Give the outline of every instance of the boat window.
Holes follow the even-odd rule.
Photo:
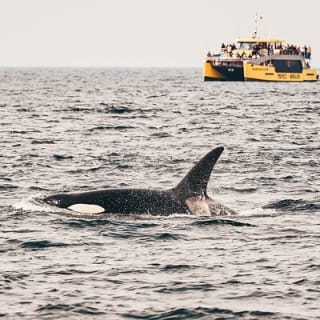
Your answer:
[[[246,50],[252,50],[254,46],[254,43],[242,42],[240,42],[239,45],[239,49]]]
[[[273,59],[272,62],[273,66],[274,65],[276,72],[297,73],[301,73],[302,71],[302,65],[300,60],[277,60]]]

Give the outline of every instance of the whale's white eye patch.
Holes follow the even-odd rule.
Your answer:
[[[80,204],[75,204],[68,207],[69,210],[75,211],[80,213],[89,214],[95,214],[102,213],[106,210],[104,208],[98,205],[87,204],[83,204],[79,203]]]

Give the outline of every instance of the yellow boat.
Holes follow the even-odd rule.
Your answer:
[[[296,82],[309,81],[317,81],[319,77],[317,70],[310,67],[311,49],[303,47],[301,51],[299,47],[292,46],[288,46],[284,40],[280,39],[258,38],[254,36],[250,38],[242,38],[238,39],[236,44],[226,46],[223,44],[219,53],[215,54],[208,54],[203,66],[204,81],[246,81],[250,80],[257,81]]]

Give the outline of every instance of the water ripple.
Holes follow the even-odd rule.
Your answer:
[[[297,83],[209,83],[201,81],[201,69],[75,69],[57,69],[12,68],[0,70],[1,91],[0,146],[0,242],[1,262],[0,285],[0,317],[7,319],[99,318],[104,319],[223,319],[314,320],[319,318],[319,227],[320,223],[319,134],[319,82],[305,84]],[[176,186],[199,158],[217,145],[223,145],[225,150],[216,165],[209,182],[208,193],[215,199],[240,213],[231,217],[217,217],[181,215],[162,216],[81,215],[62,209],[55,209],[37,200],[51,193],[74,192],[116,187],[167,189]]]
[[[247,311],[235,312],[231,310],[226,309],[214,308],[207,308],[199,307],[194,309],[180,308],[172,310],[154,314],[151,313],[147,315],[123,314],[123,316],[127,318],[138,319],[163,320],[186,319],[231,319],[229,320],[238,319],[276,319],[276,314],[271,312],[253,311]]]
[[[54,247],[63,247],[67,246],[67,244],[60,242],[53,242],[46,240],[43,240],[39,241],[28,241],[21,243],[20,247],[21,246],[23,248],[36,250],[40,249],[44,249]]]
[[[230,225],[240,227],[254,227],[254,225],[247,223],[240,222],[232,220],[220,219],[208,219],[204,220],[199,220],[192,223],[192,225],[201,226],[221,225]]]

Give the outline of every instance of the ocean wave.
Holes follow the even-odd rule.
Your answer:
[[[5,184],[0,184],[0,190],[10,191],[11,190],[19,188],[17,185],[11,184],[7,184],[7,183]]]
[[[167,264],[160,268],[160,271],[168,272],[166,271],[175,272],[180,272],[178,271],[193,269],[198,268],[198,266],[196,266],[185,264]]]
[[[50,206],[45,204],[39,200],[43,198],[44,197],[43,193],[37,193],[20,200],[12,205],[13,208],[17,210],[29,211],[36,212],[52,212],[56,210],[56,208],[54,209]]]
[[[110,130],[123,131],[134,129],[136,128],[134,126],[126,125],[117,125],[113,126],[111,125],[107,125],[105,126],[97,126],[89,129],[90,132],[99,131],[106,131]]]
[[[182,237],[178,235],[173,233],[167,232],[163,233],[159,233],[151,236],[156,240],[177,240],[181,238]]]
[[[58,161],[69,160],[69,159],[73,159],[73,157],[74,156],[70,155],[54,154],[53,156],[54,160]]]
[[[222,225],[229,225],[239,227],[255,227],[255,225],[249,223],[245,223],[237,221],[226,219],[207,219],[205,220],[199,220],[192,223],[192,225],[199,226],[203,226]]]
[[[205,282],[201,283],[190,283],[178,282],[174,282],[162,288],[159,288],[155,289],[156,292],[169,294],[172,293],[182,292],[193,291],[200,291],[204,292],[209,291],[213,291],[217,290],[217,286]]]
[[[62,312],[66,312],[68,313],[64,313],[66,318],[71,314],[69,313],[73,313],[91,316],[98,315],[102,315],[106,313],[103,311],[101,311],[97,308],[90,306],[85,306],[85,304],[81,303],[70,304],[60,303],[51,303],[38,307],[36,311],[41,313],[42,314],[44,313],[47,317],[51,317],[53,316],[55,317]]]
[[[55,144],[55,141],[53,140],[43,139],[39,140],[41,139],[35,139],[37,140],[32,140],[31,144]]]
[[[114,104],[109,104],[101,102],[100,105],[105,106],[104,111],[106,113],[121,114],[134,112],[135,110],[132,109],[126,106],[121,105],[117,106],[113,105]]]
[[[94,219],[73,219],[65,221],[62,221],[60,222],[72,228],[89,228],[94,227],[94,228],[102,226],[110,225],[114,224],[113,222],[107,219],[96,219],[92,218]]]
[[[320,201],[311,201],[300,199],[282,199],[284,200],[280,200],[272,202],[262,207],[265,209],[286,210],[293,211],[291,212],[302,211],[318,211],[320,208]]]
[[[149,313],[145,312],[142,314],[123,314],[124,317],[134,319],[162,320],[166,320],[201,319],[226,319],[230,320],[243,319],[282,319],[274,316],[277,314],[273,312],[257,311],[233,311],[228,309],[212,308],[198,307],[196,308],[182,308],[172,309],[168,311],[161,312],[155,313]]]
[[[255,320],[319,319],[319,211],[319,82],[306,84],[234,83],[204,83],[199,80],[199,70],[164,69],[160,70],[100,69],[91,70],[50,68],[41,70],[19,69],[2,71],[1,131],[2,145],[0,183],[0,250],[3,273],[0,277],[1,295],[0,315],[5,319],[91,319],[202,319]],[[76,190],[83,191],[114,187],[152,187],[163,189],[176,185],[198,159],[216,145],[225,145],[225,151],[212,172],[209,189],[222,202],[239,211],[237,216],[196,216],[185,214],[174,214],[167,216],[104,214],[86,215],[40,202],[47,194]],[[17,114],[18,108],[22,112],[23,120]],[[19,280],[20,273],[29,275]]]
[[[22,248],[38,250],[39,249],[43,249],[53,247],[66,247],[67,245],[67,244],[60,242],[53,242],[46,240],[36,240],[34,241],[26,241],[21,243],[20,245]]]
[[[252,187],[237,188],[233,187],[228,187],[223,189],[233,191],[235,192],[240,193],[253,193],[257,191],[259,189]]]

